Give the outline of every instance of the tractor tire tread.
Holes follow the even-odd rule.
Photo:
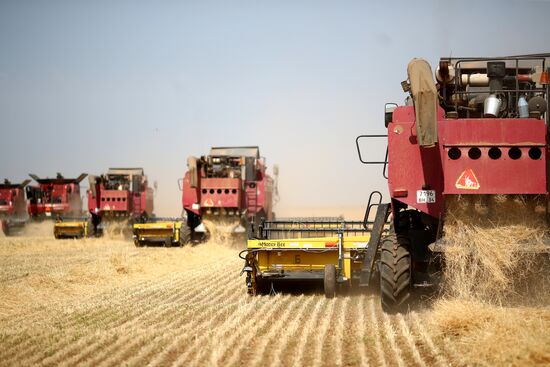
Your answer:
[[[408,250],[409,242],[406,236],[396,235],[393,233],[383,239],[381,246],[380,267],[380,279],[381,301],[382,307],[385,312],[393,314],[406,311],[411,297],[411,258]]]

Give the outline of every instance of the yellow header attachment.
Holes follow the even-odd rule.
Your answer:
[[[54,236],[56,239],[67,238],[79,238],[88,237],[91,233],[91,223],[86,219],[78,219],[74,220],[59,220],[55,222],[54,227]]]
[[[286,239],[259,239],[261,240],[255,239],[248,240],[248,249],[330,249],[338,250],[338,236],[331,236],[329,237],[304,238]],[[343,237],[343,249],[364,249],[366,248],[370,238],[369,234],[358,236],[353,236]]]
[[[185,229],[186,231],[187,224],[181,220],[176,219],[174,220],[157,220],[150,222],[133,224],[133,236],[135,245],[140,246],[147,243],[160,243],[166,246],[172,246],[173,243],[182,246],[188,241]]]

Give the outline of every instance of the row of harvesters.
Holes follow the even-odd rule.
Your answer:
[[[445,242],[445,223],[449,205],[454,200],[460,199],[472,206],[484,203],[499,194],[540,204],[548,211],[550,183],[549,176],[549,137],[550,115],[547,110],[550,91],[548,79],[550,54],[489,58],[441,58],[435,74],[435,81],[429,64],[421,59],[413,59],[408,66],[408,79],[402,83],[403,90],[409,95],[404,106],[386,104],[385,123],[387,134],[359,136],[356,141],[361,163],[382,165],[391,200],[384,204],[378,191],[371,194],[363,222],[349,222],[342,220],[263,220],[251,234],[247,249],[241,253],[248,292],[253,295],[269,293],[279,281],[317,279],[323,281],[326,297],[333,297],[341,285],[375,286],[379,288],[383,310],[398,313],[409,308],[414,289],[437,286],[443,263],[441,254],[449,247]],[[387,138],[386,159],[375,161],[362,159],[359,140]],[[550,246],[541,250],[541,256],[548,256]],[[370,213],[374,207],[377,213],[371,218]]]
[[[182,193],[182,215],[177,218],[158,218],[153,215],[153,189],[149,187],[148,180],[142,168],[110,168],[105,174],[98,176],[89,176],[89,188],[87,192],[88,211],[83,211],[79,183],[88,175],[84,174],[75,179],[66,179],[59,174],[53,179],[31,176],[39,186],[27,186],[30,180],[17,185],[6,182],[0,186],[0,212],[5,233],[12,234],[29,220],[55,219],[54,234],[56,238],[77,238],[101,235],[105,227],[114,221],[132,224],[135,246],[151,243],[160,243],[166,246],[183,245],[189,242],[200,242],[208,237],[210,223],[235,234],[245,233],[252,222],[259,222],[261,218],[271,220],[273,216],[273,204],[277,197],[277,167],[274,168],[275,180],[267,174],[265,160],[260,154],[258,147],[213,147],[207,156],[187,158],[188,170],[179,182]]]
[[[180,183],[182,194],[182,214],[180,218],[150,218],[142,223],[134,223],[134,241],[137,247],[147,243],[160,243],[169,246],[201,241],[208,237],[208,223],[212,223],[219,230],[230,232],[234,234],[245,233],[252,222],[259,222],[261,218],[271,220],[273,216],[273,205],[277,198],[277,182],[278,168],[274,167],[275,180],[267,174],[265,158],[261,157],[258,146],[251,147],[212,147],[208,156],[189,157],[187,161],[188,169]]]
[[[15,234],[19,232],[29,220],[39,221],[49,218],[54,218],[61,215],[76,215],[82,213],[82,200],[80,196],[80,182],[88,175],[82,174],[77,178],[65,178],[59,172],[55,178],[40,178],[33,174],[29,174],[38,184],[34,186],[29,186],[30,180],[26,180],[21,183],[15,184],[6,179],[3,184],[0,184],[0,218],[2,222],[2,229],[5,235]]]
[[[18,185],[5,180],[0,186],[0,218],[2,222],[2,229],[5,235],[17,234],[30,221],[41,221],[49,219],[55,220],[54,231],[55,238],[72,237],[82,237],[96,235],[101,232],[101,224],[104,219],[122,219],[141,220],[146,217],[152,215],[153,207],[152,191],[147,184],[147,179],[141,168],[119,168],[110,170],[104,175],[98,177],[89,175],[90,187],[87,193],[88,197],[88,215],[83,208],[83,199],[81,195],[80,183],[88,175],[83,173],[77,178],[65,178],[59,172],[55,178],[41,178],[33,174],[29,175],[37,182],[37,186],[29,186],[30,180],[26,180]]]

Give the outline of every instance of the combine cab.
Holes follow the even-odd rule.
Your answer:
[[[31,219],[36,220],[41,220],[49,218],[55,218],[59,216],[78,216],[82,215],[82,199],[80,195],[80,182],[88,175],[83,173],[77,179],[69,178],[64,178],[59,172],[56,178],[40,178],[33,174],[29,174],[38,184],[38,186],[27,186],[26,191],[28,203],[28,213]]]
[[[18,184],[11,183],[9,180],[5,179],[3,183],[0,184],[0,219],[2,230],[5,235],[10,235],[15,233],[23,227],[28,217],[27,212],[24,188],[30,181],[30,179]]]
[[[103,221],[118,221],[143,222],[153,215],[153,189],[149,187],[147,178],[142,168],[110,168],[105,175],[97,176],[90,176],[90,189],[88,193],[88,206],[95,228]]]
[[[392,232],[380,243],[374,243],[381,276],[380,289],[383,309],[389,312],[404,311],[409,307],[413,288],[437,285],[436,276],[443,265],[440,254],[446,251],[445,234],[447,215],[450,205],[458,200],[475,210],[479,205],[490,216],[490,208],[487,204],[498,197],[513,203],[519,199],[527,210],[532,210],[541,205],[543,215],[548,212],[549,177],[548,164],[549,145],[548,138],[549,114],[547,110],[549,91],[548,79],[550,54],[488,58],[446,58],[441,60],[435,74],[437,85],[426,60],[413,59],[408,65],[408,80],[402,83],[404,91],[410,93],[406,106],[386,105],[387,149],[387,160],[382,162],[362,161],[368,164],[382,164],[387,175],[391,202],[378,207],[390,206],[393,220]],[[382,136],[363,135],[357,138],[377,138]]]

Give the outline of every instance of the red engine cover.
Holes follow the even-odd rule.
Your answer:
[[[443,195],[450,194],[548,194],[547,165],[548,147],[546,142],[547,130],[544,120],[535,119],[444,119],[442,108],[438,113],[438,145],[432,148],[422,148],[417,144],[414,107],[398,107],[393,114],[393,122],[388,125],[388,171],[390,195],[395,199],[433,216],[439,216],[442,211]],[[427,203],[424,196],[431,191],[435,191],[435,202]]]

